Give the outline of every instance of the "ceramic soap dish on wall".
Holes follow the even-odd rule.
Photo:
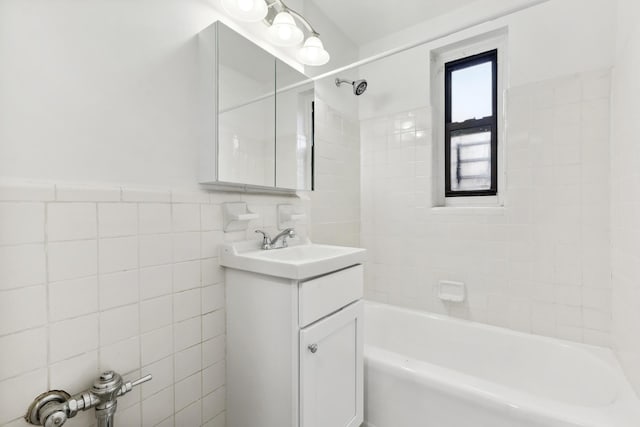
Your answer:
[[[464,283],[451,281],[441,280],[438,284],[438,295],[441,300],[446,302],[457,303],[461,303],[465,301],[466,297],[466,288]]]
[[[295,228],[296,224],[300,222],[304,222],[306,219],[306,215],[301,209],[289,204],[279,204],[278,207],[278,229],[283,230],[289,228]]]
[[[259,214],[249,211],[245,202],[230,202],[228,203],[223,203],[222,206],[223,214],[224,232],[243,231],[247,229],[248,225],[251,220],[259,219]]]

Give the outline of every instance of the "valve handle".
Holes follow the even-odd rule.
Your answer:
[[[134,387],[148,381],[152,380],[152,376],[153,375],[149,374],[136,380],[131,383],[133,387]]]
[[[136,380],[123,383],[120,375],[112,371],[107,371],[102,373],[90,389],[71,397],[67,392],[60,390],[51,390],[36,397],[29,407],[24,418],[29,424],[50,427],[60,427],[70,418],[74,417],[79,411],[85,411],[96,406],[96,417],[100,419],[105,416],[107,420],[111,420],[116,408],[116,398],[127,393],[137,386],[152,379],[151,373]],[[113,425],[110,421],[107,425]]]
[[[120,390],[117,396],[121,396],[129,392],[133,389],[133,387],[137,386],[145,382],[152,380],[152,375],[148,374],[134,381],[129,381],[125,383],[123,383]]]

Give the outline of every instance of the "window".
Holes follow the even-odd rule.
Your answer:
[[[497,118],[498,114],[498,50],[486,52],[445,63],[445,197],[476,196],[496,196],[498,189],[498,122]]]

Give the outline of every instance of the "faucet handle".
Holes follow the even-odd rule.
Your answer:
[[[269,234],[264,231],[260,230],[255,230],[255,234],[256,233],[262,234],[264,239],[268,239],[269,238]]]
[[[269,249],[271,246],[271,239],[268,233],[265,232],[261,230],[255,230],[255,233],[259,233],[262,234],[263,238],[262,243],[262,249]]]

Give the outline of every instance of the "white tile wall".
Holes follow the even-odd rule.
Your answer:
[[[631,0],[621,0],[618,4],[619,12],[617,53],[614,71],[612,153],[611,159],[612,173],[611,191],[612,195],[611,221],[612,227],[613,301],[613,335],[614,347],[630,380],[640,396],[640,196],[640,175],[638,168],[640,157],[640,147],[637,142],[640,131],[640,85],[638,81],[640,70],[640,30],[637,25],[640,14],[639,3]],[[595,296],[590,296],[591,305],[595,305]],[[604,319],[592,319],[595,323]]]
[[[98,246],[96,240],[83,240],[79,241],[74,241],[50,243],[47,244],[48,276],[48,280],[53,281],[59,281],[97,275],[98,269]]]
[[[310,193],[311,203],[310,233],[313,241],[320,243],[353,246],[360,246],[360,132],[358,120],[347,115],[332,107],[320,98],[316,97],[315,110],[315,191]]]
[[[7,246],[0,246],[0,290],[6,290],[15,287],[20,287],[39,284],[45,282],[46,268],[45,249],[43,244],[37,244],[33,245]]]
[[[44,217],[45,215],[43,203],[14,203],[8,202],[0,206],[0,245],[22,244],[40,242],[44,241]]]
[[[53,322],[96,312],[98,309],[98,280],[96,276],[84,278],[49,283],[48,291],[49,305],[49,321]]]
[[[99,233],[100,237],[112,237],[136,235],[138,230],[138,205],[134,203],[98,203],[98,215]]]
[[[507,134],[505,155],[506,187],[500,189],[505,201],[503,208],[433,208],[432,188],[435,184],[432,147],[431,111],[427,107],[362,121],[362,243],[369,251],[369,263],[366,270],[366,297],[390,303],[442,313],[534,333],[601,345],[610,345],[611,301],[609,211],[609,97],[610,73],[606,69],[510,89],[507,95],[506,106]],[[460,305],[444,303],[437,298],[436,287],[439,280],[455,280],[467,283],[468,300]]]
[[[200,192],[185,192],[120,188],[22,183],[0,184],[0,364],[0,426],[23,426],[21,418],[32,399],[48,389],[62,388],[73,394],[87,388],[102,369],[116,369],[128,379],[152,372],[154,379],[119,401],[117,421],[124,426],[201,426],[225,427],[225,350],[224,277],[217,258],[218,245],[227,240],[254,238],[252,229],[245,233],[222,233],[221,202],[244,200],[264,217],[251,225],[275,232],[277,203],[295,203],[307,210],[306,203],[293,198]],[[91,426],[95,420],[88,412],[72,420],[76,425]],[[297,230],[306,237],[306,227],[302,224]]]
[[[49,203],[47,207],[47,237],[48,241],[75,240],[97,238],[97,216],[95,204],[87,203]]]

